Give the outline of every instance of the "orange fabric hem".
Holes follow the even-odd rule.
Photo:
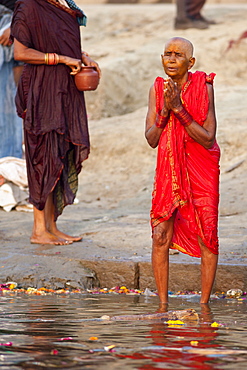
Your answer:
[[[194,255],[190,253],[180,246],[175,243],[172,243],[171,247],[169,248],[171,249],[175,249],[185,254],[189,255],[193,257],[200,258],[201,256],[201,254],[197,255]]]
[[[172,243],[170,247],[170,249],[175,249],[179,251],[192,257],[200,258],[201,257],[201,253],[197,255],[192,254],[187,251],[183,248],[177,244],[176,243]],[[210,249],[206,246],[213,254],[218,255],[219,255],[219,253],[215,253]]]

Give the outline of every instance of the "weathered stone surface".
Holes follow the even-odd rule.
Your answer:
[[[18,286],[25,288],[32,287],[38,288],[43,287],[53,289],[70,288],[90,289],[94,286],[98,286],[99,283],[94,272],[88,268],[81,265],[80,261],[61,258],[52,258],[49,256],[32,255],[27,257],[23,255],[12,255],[11,257],[4,260],[4,263],[7,268],[0,268],[0,282],[2,283],[10,281],[14,281],[18,283]]]
[[[197,264],[188,264],[170,263],[169,270],[169,290],[175,291],[182,290],[200,290],[200,266]],[[145,289],[147,287],[150,289],[155,289],[155,281],[153,276],[152,267],[150,263],[139,263],[140,269],[140,276],[139,280],[141,289]]]
[[[139,288],[142,289],[148,288],[151,290],[156,289],[155,282],[153,275],[152,267],[150,262],[140,262],[139,265],[139,275],[140,273],[139,282]]]
[[[196,264],[188,263],[184,264],[174,263],[170,263],[169,286],[169,290],[174,291],[185,290],[194,291],[192,290],[201,291],[200,264]],[[245,291],[247,288],[247,270],[246,265],[219,264],[216,275],[215,283],[213,288],[213,292],[220,291],[227,291],[229,287],[237,288]],[[139,282],[140,289],[150,288],[151,290],[156,289],[152,269],[151,263],[145,262],[139,262],[139,269],[140,273]]]
[[[195,263],[187,264],[186,265],[174,263],[170,265],[170,270],[169,289],[173,291],[183,290],[187,290],[191,291],[196,290],[200,290],[200,265]]]
[[[98,280],[101,287],[105,287],[110,288],[116,286],[125,286],[131,289],[138,287],[138,267],[136,263],[132,262],[119,262],[99,260],[95,261],[87,260],[82,260],[81,263],[83,266],[95,271]]]
[[[237,288],[246,291],[247,287],[247,266],[245,265],[231,265],[221,264],[223,265],[219,265],[217,270],[215,283],[214,290],[223,292],[227,291],[229,286],[234,289]]]

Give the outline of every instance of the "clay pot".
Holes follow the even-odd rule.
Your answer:
[[[85,91],[96,90],[97,87],[99,83],[99,74],[95,67],[86,66],[82,66],[81,70],[75,76],[75,82],[77,89],[81,91]]]

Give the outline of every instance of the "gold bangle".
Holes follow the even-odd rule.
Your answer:
[[[45,53],[45,64],[50,65],[54,65],[58,64],[60,59],[58,54],[54,53]]]
[[[45,64],[48,64],[48,53],[45,53]]]

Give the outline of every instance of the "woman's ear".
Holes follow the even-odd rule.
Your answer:
[[[188,70],[192,68],[194,66],[195,62],[196,61],[194,57],[192,57],[189,59],[189,63]]]
[[[163,68],[164,68],[164,55],[161,54],[161,60]]]

